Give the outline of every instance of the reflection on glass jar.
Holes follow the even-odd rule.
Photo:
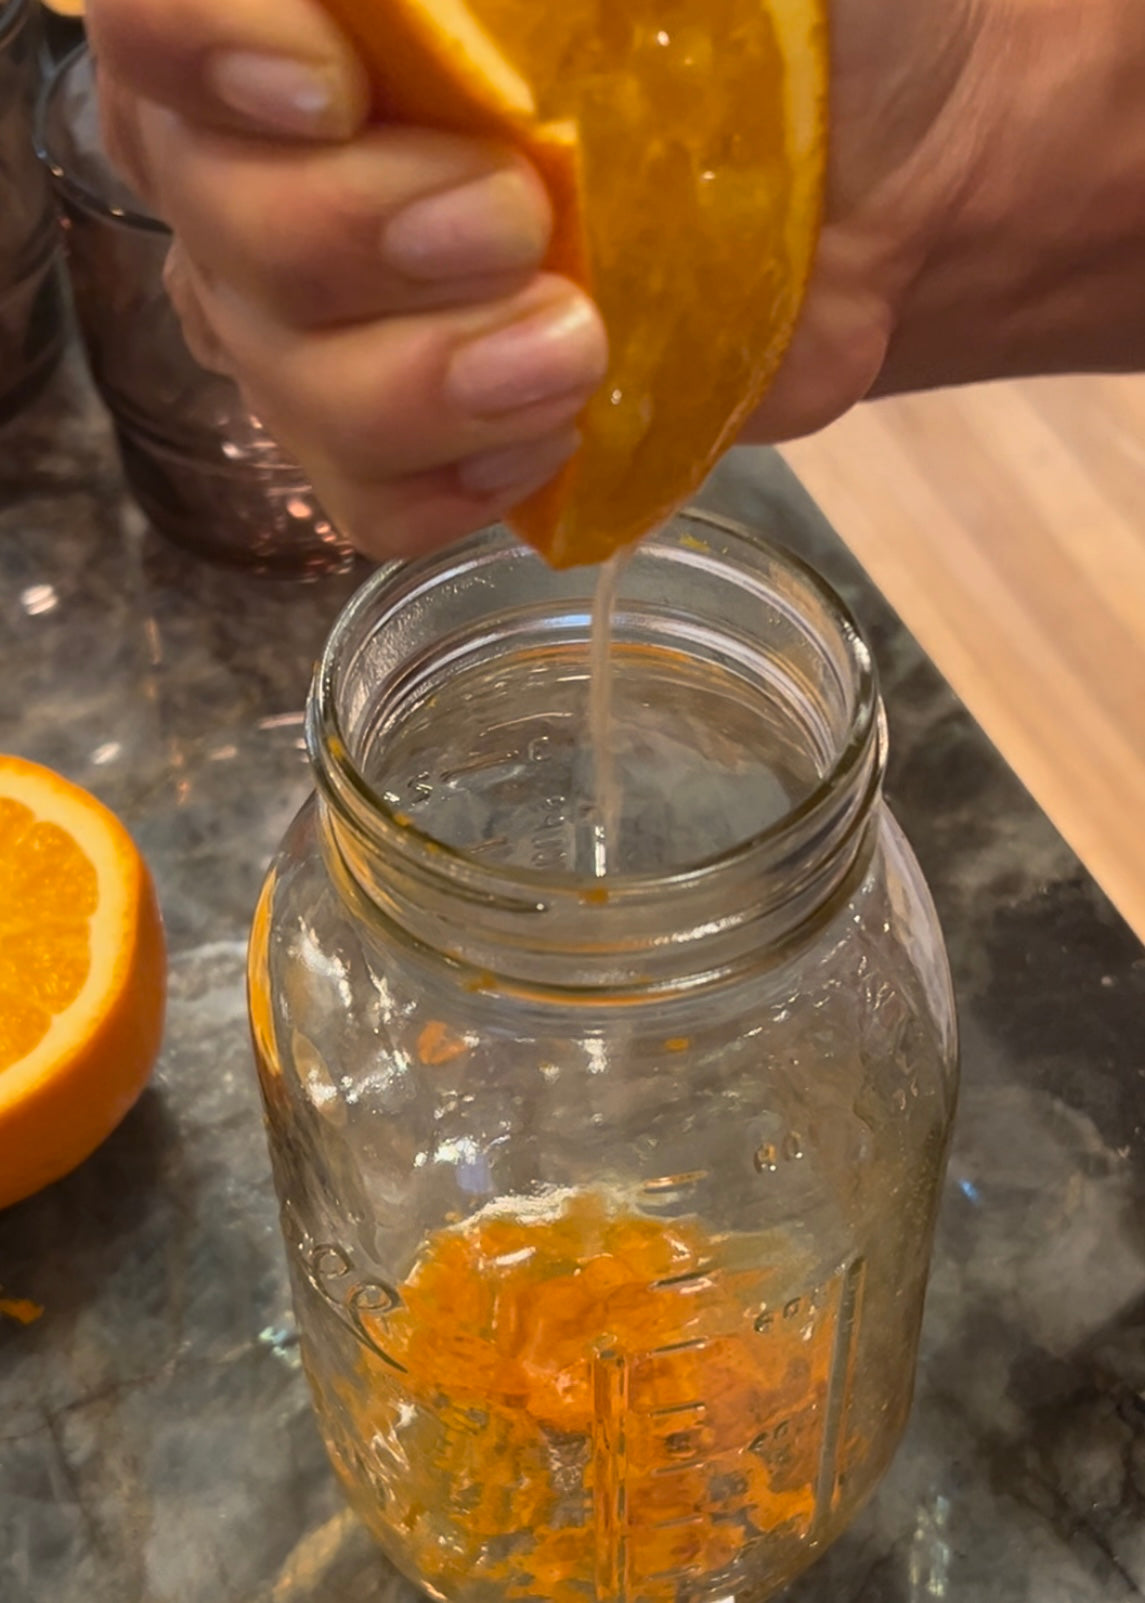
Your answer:
[[[592,573],[555,573],[501,532],[374,578],[340,620],[314,685],[308,731],[319,792],[294,824],[266,883],[251,946],[251,1013],[308,1374],[330,1454],[355,1505],[395,1562],[431,1593],[452,1599],[668,1600],[766,1597],[804,1567],[849,1521],[888,1465],[908,1415],[934,1219],[956,1092],[955,1024],[943,945],[918,867],[881,797],[885,730],[867,649],[836,599],[790,557],[720,520],[690,515],[638,549],[622,579],[613,653],[614,745],[622,802],[613,876],[593,879],[592,755],[586,739]]]
[[[37,393],[55,368],[64,346],[65,326],[56,219],[47,175],[37,157],[34,136],[34,107],[39,85],[39,7],[28,0],[0,0],[0,424],[13,415]]]

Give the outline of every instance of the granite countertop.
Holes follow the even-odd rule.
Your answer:
[[[5,1603],[377,1603],[411,1599],[343,1505],[312,1423],[296,1345],[245,1022],[243,980],[246,927],[268,857],[308,789],[300,723],[311,663],[353,580],[299,587],[212,570],[180,557],[149,533],[122,493],[105,427],[83,384],[67,372],[31,412],[0,435],[0,746],[48,763],[93,789],[125,818],[155,869],[171,942],[171,997],[166,1047],[151,1089],[107,1145],[70,1179],[0,1216],[0,1282],[5,1297],[34,1299],[44,1314],[28,1326],[0,1317],[0,1598]],[[874,638],[893,729],[892,799],[928,873],[949,939],[964,1025],[965,1090],[943,1212],[914,1419],[896,1466],[862,1520],[791,1593],[788,1603],[1109,1603],[1145,1595],[1145,959],[1138,944],[869,585],[775,455],[755,450],[726,463],[705,499],[770,530],[809,556],[846,594]]]

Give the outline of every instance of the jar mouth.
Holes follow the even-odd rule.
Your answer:
[[[672,636],[691,652],[717,639],[730,651],[768,646],[768,631],[786,634],[820,678],[814,693],[833,704],[820,729],[815,779],[787,810],[724,847],[660,871],[595,874],[487,860],[482,850],[440,839],[368,771],[371,710],[387,700],[399,702],[427,661],[457,660],[493,639],[492,618],[509,628],[522,618],[522,585],[541,591],[584,640],[595,571],[555,572],[502,529],[485,530],[445,552],[381,568],[358,593],[337,622],[316,673],[308,713],[308,744],[323,799],[362,853],[384,866],[387,883],[406,873],[410,894],[447,892],[470,908],[558,915],[548,950],[567,945],[632,951],[713,937],[780,911],[821,904],[827,879],[836,884],[854,857],[882,782],[884,738],[876,674],[870,650],[845,604],[811,568],[779,545],[708,511],[687,512],[637,549],[620,591],[621,612],[632,587],[663,597]],[[465,621],[433,639],[424,636],[438,591],[464,597]],[[680,605],[678,595],[703,596],[695,605]],[[622,926],[624,909],[644,927]],[[533,920],[533,941],[546,920]],[[608,905],[607,933],[599,914]]]

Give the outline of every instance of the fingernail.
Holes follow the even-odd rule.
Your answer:
[[[519,488],[523,492],[546,483],[580,448],[581,436],[577,430],[571,429],[538,441],[491,451],[469,458],[458,465],[458,477],[464,491],[482,495]]]
[[[207,78],[210,89],[226,107],[266,131],[313,137],[346,137],[353,131],[349,109],[340,102],[334,76],[318,67],[284,56],[238,51],[216,53],[207,63]]]
[[[570,295],[542,311],[461,346],[452,359],[446,381],[447,396],[460,409],[476,416],[494,416],[579,390],[589,393],[604,377],[607,366],[607,344],[600,321],[592,305],[584,297]]]
[[[521,172],[504,168],[458,187],[415,201],[390,220],[383,233],[383,253],[391,265],[411,278],[428,281],[512,271],[539,266],[548,241],[547,221],[532,185]]]

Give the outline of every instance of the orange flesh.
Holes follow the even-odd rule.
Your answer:
[[[380,1499],[359,1501],[360,1510],[401,1566],[451,1597],[482,1581],[518,1598],[626,1597],[669,1603],[683,1579],[716,1576],[762,1540],[777,1550],[805,1540],[816,1514],[827,1395],[837,1335],[837,1297],[833,1285],[791,1300],[791,1273],[749,1262],[705,1274],[728,1244],[709,1239],[695,1220],[665,1222],[613,1204],[601,1193],[570,1194],[556,1215],[531,1219],[492,1210],[430,1237],[394,1311],[360,1315],[369,1344],[359,1387],[346,1388],[338,1409],[355,1437],[399,1468]],[[335,1461],[359,1498],[364,1489],[339,1453],[337,1426],[331,1431]]]
[[[54,1017],[74,1002],[87,979],[91,962],[89,924],[98,900],[96,869],[71,836],[56,824],[37,820],[31,809],[20,802],[0,795],[0,1072],[27,1056],[46,1037]]]
[[[591,290],[603,313],[613,351],[610,374],[583,417],[584,448],[554,483],[515,511],[511,522],[558,567],[600,560],[648,532],[692,494],[760,399],[787,347],[803,295],[817,233],[825,146],[826,40],[822,0],[565,0],[554,6],[508,0],[326,0],[372,66],[382,115],[512,141],[534,160],[552,192],[558,224],[548,266]]]
[[[120,1122],[145,1085],[159,1047],[165,1004],[165,948],[158,908],[147,868],[123,826],[92,796],[49,771],[20,758],[0,755],[0,1209],[25,1197],[67,1173],[90,1154]]]

